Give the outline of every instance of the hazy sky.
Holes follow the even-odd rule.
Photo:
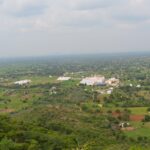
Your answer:
[[[86,53],[100,53],[115,52],[146,51],[150,51],[150,0],[0,0],[0,56],[22,56],[35,55],[67,54]]]

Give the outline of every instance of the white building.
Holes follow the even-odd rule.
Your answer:
[[[81,80],[80,83],[81,84],[92,86],[93,85],[105,85],[105,77],[103,76],[96,76],[92,77],[87,77]]]
[[[139,88],[142,86],[140,85],[135,86],[138,88]]]
[[[22,80],[14,82],[14,84],[19,85],[24,85],[32,82],[30,81],[32,80]]]
[[[105,92],[110,95],[111,93],[112,95],[113,90],[110,89]]]
[[[71,79],[71,77],[60,77],[56,80],[61,81],[66,81]]]

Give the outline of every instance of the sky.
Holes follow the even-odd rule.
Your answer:
[[[106,53],[125,52],[131,52],[150,51],[150,0],[0,0],[0,57],[23,56],[36,56],[51,55],[74,54]]]

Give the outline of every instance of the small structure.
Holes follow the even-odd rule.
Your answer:
[[[105,92],[110,95],[110,93],[111,95],[114,89],[112,86],[111,88],[110,88]]]
[[[135,86],[138,88],[139,88],[142,86],[140,85]]]
[[[56,80],[61,81],[67,81],[71,79],[71,77],[67,77],[61,76],[63,77],[60,77]]]
[[[106,93],[110,95],[111,93],[112,95],[112,90],[109,89],[109,91],[108,89]]]
[[[50,95],[54,95],[57,94],[56,88],[57,89],[54,85],[49,91],[50,93]]]
[[[15,85],[25,85],[31,83],[31,80],[29,80],[25,79],[27,80],[22,80],[14,82]]]
[[[56,90],[56,87],[54,86],[50,89],[52,90]]]
[[[130,123],[126,122],[123,122],[119,124],[120,129],[121,128],[125,128],[130,126]]]
[[[111,78],[107,80],[106,83],[107,85],[112,86],[118,86],[120,81],[118,81],[120,80],[115,78]]]
[[[105,77],[103,76],[95,76],[93,77],[89,77],[83,78],[80,82],[80,84],[89,85],[89,86],[98,85],[105,85]]]

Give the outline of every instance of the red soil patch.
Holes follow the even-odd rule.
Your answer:
[[[130,115],[130,120],[133,121],[142,121],[144,119],[144,115]]]
[[[133,121],[137,121],[135,122],[142,121],[143,120],[145,116],[143,115],[130,115],[130,120]],[[116,117],[122,116],[122,113],[112,112],[112,116],[118,118]]]

